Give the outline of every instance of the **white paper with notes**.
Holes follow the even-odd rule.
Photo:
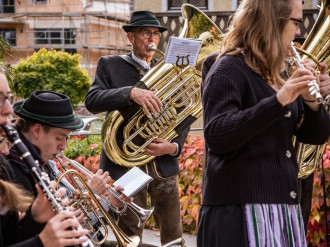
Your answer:
[[[169,41],[165,55],[164,62],[176,64],[177,60],[177,56],[181,57],[185,57],[189,55],[189,65],[194,66],[196,65],[197,60],[201,47],[201,40],[193,39],[182,38],[171,36],[169,40]],[[182,61],[183,63],[187,61],[183,61],[179,60],[179,65],[180,65]]]
[[[136,193],[146,185],[154,179],[144,172],[139,168],[138,167],[134,167],[131,169],[116,181],[115,181],[113,185],[116,186],[120,186],[124,188],[124,190],[120,192],[122,193],[128,197],[132,196]]]

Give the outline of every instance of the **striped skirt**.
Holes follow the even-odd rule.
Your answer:
[[[265,246],[270,247],[286,246],[291,247],[303,247],[307,246],[306,241],[303,222],[300,205],[274,204],[247,204],[245,207],[246,224],[248,237],[249,246],[261,247]]]
[[[303,222],[301,214],[301,210],[299,205],[276,204],[246,204],[244,205],[231,205],[209,206],[202,206],[200,212],[198,225],[197,244],[198,247],[225,247],[229,246],[246,247],[307,247],[305,236]]]

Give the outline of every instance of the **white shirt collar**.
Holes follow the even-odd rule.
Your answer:
[[[150,68],[150,63],[147,63],[145,60],[139,59],[137,56],[136,57],[132,51],[132,56],[133,60],[134,60],[144,68],[149,70],[151,67]]]

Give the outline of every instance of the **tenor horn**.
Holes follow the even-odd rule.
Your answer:
[[[126,211],[127,207],[129,209],[135,214],[139,221],[138,224],[139,228],[142,225],[149,219],[153,212],[154,208],[149,209],[145,209],[132,202],[125,202],[124,200],[120,198],[120,194],[116,190],[111,187],[110,187],[106,189],[107,193],[111,195],[119,201],[120,201],[123,206],[123,208],[119,210],[119,209],[113,206],[106,196],[101,195],[97,194],[100,198],[103,203],[103,205],[106,205],[109,209],[110,207],[112,211],[116,213],[121,214]],[[63,152],[60,153],[56,155],[56,159],[58,160],[62,167],[64,171],[68,171],[68,165],[70,165],[81,173],[89,179],[93,178],[93,173],[86,168],[78,162],[69,158],[65,156]]]
[[[169,64],[162,61],[160,62],[146,74],[135,86],[151,90],[155,90],[157,96],[162,101],[163,106],[160,112],[148,118],[140,107],[137,111],[133,109],[130,115],[125,117],[118,111],[114,111],[109,113],[104,122],[101,133],[103,145],[103,149],[108,157],[115,163],[127,167],[139,166],[146,164],[155,159],[155,156],[148,155],[144,152],[144,148],[156,138],[162,138],[170,142],[175,138],[185,129],[201,116],[202,112],[201,97],[201,75],[200,68],[202,63],[206,57],[219,48],[223,35],[215,23],[200,10],[192,5],[188,4],[182,4],[182,14],[185,21],[183,29],[179,36],[182,38],[192,38],[201,40],[202,46],[198,57],[196,66],[188,66],[181,68],[173,64]]]
[[[314,24],[302,47],[297,49],[299,52],[303,53],[302,59],[308,57],[315,61],[316,65],[322,62],[328,65],[327,73],[330,73],[330,15],[330,0],[321,0],[320,10],[317,19]],[[305,178],[311,174],[319,164],[325,149],[326,144],[320,145],[314,145],[299,143],[294,139],[294,144],[296,148],[297,152],[297,159],[299,167],[298,178]],[[327,110],[330,115],[329,100],[329,96],[326,96],[323,103],[327,109]]]

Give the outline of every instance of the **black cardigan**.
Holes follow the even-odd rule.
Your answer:
[[[88,110],[93,113],[108,112],[116,110],[120,111],[124,117],[133,109],[138,109],[138,105],[132,102],[129,97],[131,88],[141,79],[139,72],[136,67],[130,64],[117,55],[112,56],[104,56],[99,59],[94,80],[85,98],[85,105]],[[178,159],[169,155],[165,155],[156,158],[158,168],[161,176],[168,177],[179,173]],[[116,180],[124,174],[127,170],[127,168],[116,164],[110,160],[102,149],[100,165],[102,169],[109,171],[112,178]],[[183,130],[179,136],[171,141],[178,143],[180,151],[185,141],[190,128]],[[151,63],[151,67],[155,66],[157,60],[153,59]]]
[[[206,149],[206,160],[203,187],[203,205],[237,204],[254,203],[277,203],[298,204],[298,183],[297,178],[298,166],[292,141],[292,137],[296,135],[299,142],[314,144],[324,144],[330,135],[330,118],[322,105],[318,112],[312,110],[298,98],[295,102],[283,108],[277,99],[275,90],[266,83],[263,79],[248,68],[241,58],[234,56],[225,56],[215,62],[208,74],[202,86],[202,98],[203,102]]]

